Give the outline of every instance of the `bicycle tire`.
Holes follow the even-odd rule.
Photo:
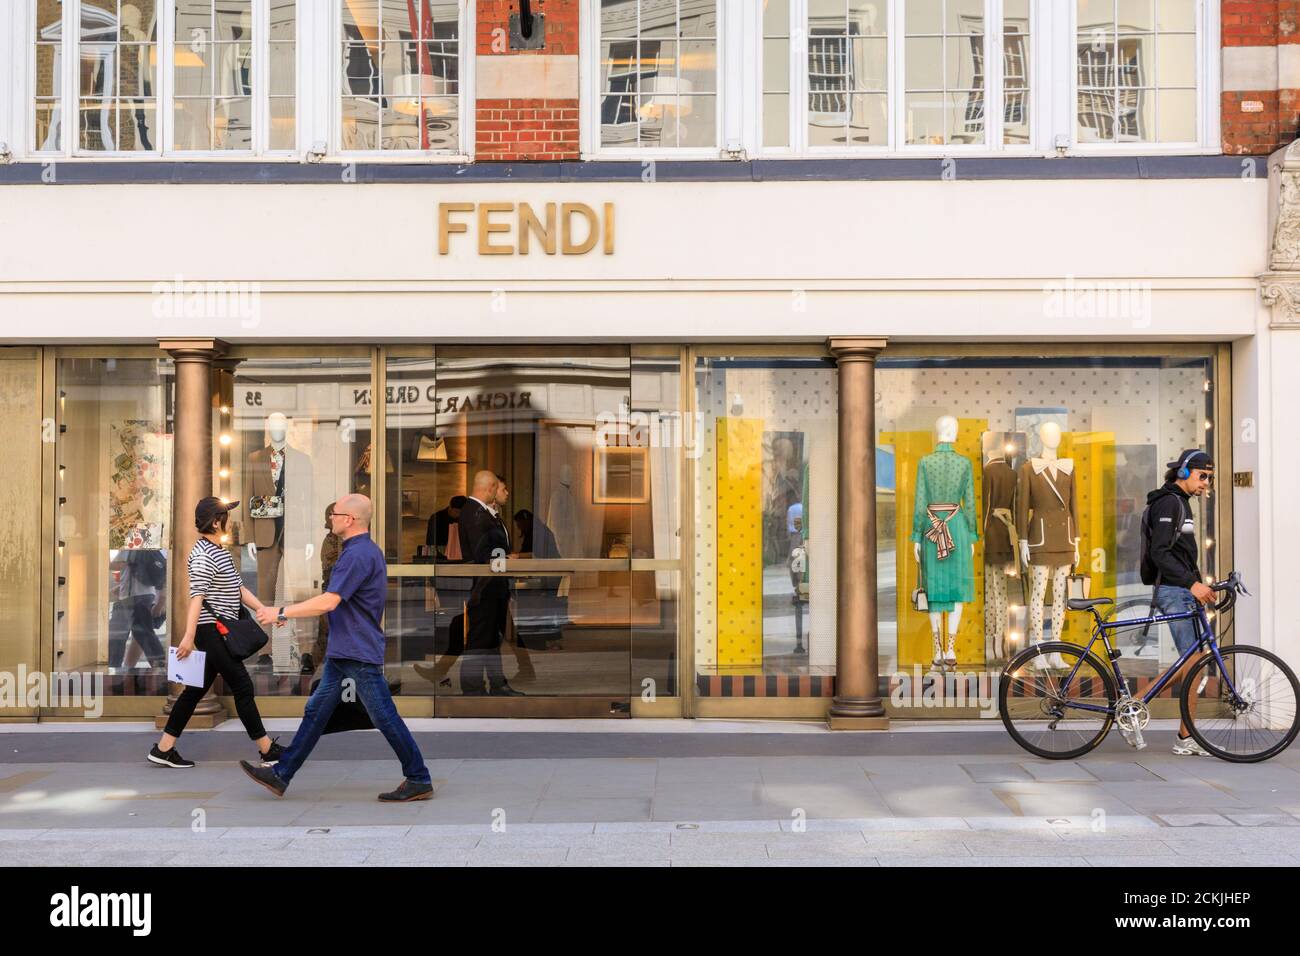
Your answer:
[[[1047,759],[1075,759],[1093,750],[1104,740],[1114,723],[1114,708],[1119,697],[1113,675],[1099,658],[1079,645],[1066,642],[1043,642],[1024,649],[1008,662],[1002,673],[999,685],[999,714],[1006,729],[1016,743],[1031,754]],[[1110,712],[1103,717],[1101,727],[1094,737],[1075,749],[1062,752],[1047,750],[1034,744],[1015,726],[1008,705],[1008,696],[1019,670],[1029,665],[1037,657],[1054,653],[1071,655],[1082,659],[1093,671],[1092,677],[1100,680]]]
[[[1241,754],[1226,750],[1216,744],[1197,726],[1189,705],[1192,688],[1199,686],[1201,671],[1215,664],[1214,656],[1207,652],[1194,663],[1184,681],[1180,694],[1180,710],[1183,722],[1193,737],[1203,748],[1216,757],[1233,763],[1252,763],[1265,761],[1288,748],[1300,732],[1300,706],[1296,708],[1289,731],[1272,745],[1256,753]],[[1232,669],[1240,680],[1244,669],[1239,665],[1233,669],[1233,658],[1259,657],[1273,664],[1286,679],[1292,691],[1292,699],[1300,704],[1300,682],[1289,666],[1276,654],[1258,647],[1247,645],[1234,645],[1219,648],[1225,664]]]

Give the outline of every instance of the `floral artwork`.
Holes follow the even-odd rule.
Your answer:
[[[110,425],[109,498],[109,549],[159,549],[165,547],[164,532],[169,517],[170,497],[171,436],[160,433],[155,422],[144,420],[128,420]]]

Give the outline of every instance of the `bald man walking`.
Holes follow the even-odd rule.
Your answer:
[[[404,802],[429,799],[433,792],[430,775],[414,740],[395,708],[383,670],[385,638],[381,625],[387,590],[387,569],[383,553],[369,536],[372,504],[366,496],[351,493],[336,501],[330,518],[332,531],[342,539],[342,550],[331,572],[328,592],[284,608],[264,607],[258,614],[259,623],[282,625],[289,619],[328,615],[330,636],[322,677],[305,708],[302,722],[291,744],[272,768],[240,761],[246,775],[282,797],[292,778],[311,753],[343,695],[362,702],[370,718],[400,759],[405,779],[395,790],[378,795],[379,801]]]

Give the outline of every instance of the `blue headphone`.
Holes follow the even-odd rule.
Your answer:
[[[1186,465],[1189,460],[1199,454],[1199,449],[1186,453],[1180,461],[1177,476],[1180,480],[1187,480],[1190,476],[1190,472]]]

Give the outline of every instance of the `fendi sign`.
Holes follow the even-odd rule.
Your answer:
[[[438,255],[449,255],[453,235],[475,233],[478,255],[529,255],[535,248],[548,255],[586,255],[599,245],[604,255],[613,255],[615,240],[615,212],[613,203],[602,203],[600,213],[586,203],[547,203],[538,209],[528,203],[489,202],[485,203],[438,203]]]

